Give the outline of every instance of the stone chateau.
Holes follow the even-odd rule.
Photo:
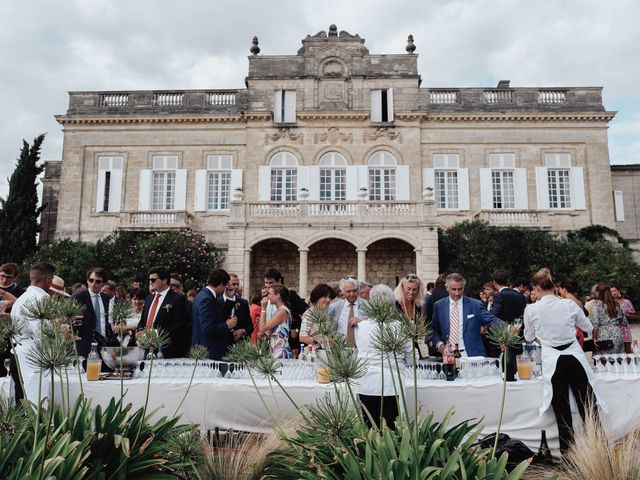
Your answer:
[[[314,284],[350,273],[362,280],[395,284],[396,277],[415,272],[426,281],[434,279],[438,270],[437,227],[477,218],[494,224],[538,227],[562,232],[594,224],[617,226],[607,135],[608,122],[616,115],[604,109],[601,87],[512,87],[509,81],[500,81],[496,87],[442,88],[423,86],[411,35],[404,54],[370,54],[362,38],[333,27],[306,37],[295,55],[263,55],[254,37],[244,90],[113,91],[70,92],[68,112],[56,117],[64,130],[63,162],[49,162],[44,193],[53,208],[45,215],[43,241],[66,237],[93,242],[117,229],[154,231],[190,227],[226,251],[226,268],[239,274],[244,287],[257,288],[268,265],[282,269],[286,283],[305,295]]]

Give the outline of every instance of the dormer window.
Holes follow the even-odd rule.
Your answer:
[[[278,124],[281,123],[296,123],[296,90],[280,90],[275,92],[274,101],[274,122]]]
[[[393,94],[393,88],[381,89],[371,90],[371,111],[370,116],[371,122],[378,123],[388,123],[394,121]]]

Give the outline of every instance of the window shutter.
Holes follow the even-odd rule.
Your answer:
[[[527,168],[516,168],[514,175],[514,205],[515,209],[520,210],[528,210],[528,196],[527,173]]]
[[[393,122],[394,120],[394,107],[393,94],[393,90],[394,89],[390,88],[387,91],[387,114],[388,122]]]
[[[296,91],[285,91],[285,116],[284,123],[296,123]]]
[[[271,201],[271,168],[268,166],[259,166],[259,186],[258,197],[259,201]]]
[[[539,210],[547,210],[550,208],[549,203],[548,172],[546,167],[536,167],[536,184],[537,206]]]
[[[174,203],[174,210],[182,211],[186,209],[186,200],[187,178],[187,169],[176,169],[176,185]]]
[[[243,189],[243,169],[231,169],[230,190],[230,194],[232,199],[233,194],[236,189]]]
[[[398,165],[396,168],[396,199],[400,201],[409,201],[411,198],[411,194],[410,173],[408,165]]]
[[[586,210],[585,193],[584,182],[583,167],[571,167],[570,170],[571,205],[573,210]]]
[[[103,212],[104,200],[105,184],[106,174],[106,170],[102,169],[99,169],[98,172],[97,190],[96,197],[96,212]]]
[[[148,169],[140,169],[139,186],[139,191],[138,189],[139,198],[138,209],[141,211],[146,211],[150,210],[150,204],[152,177],[152,171]]]
[[[624,221],[625,219],[624,210],[623,191],[614,191],[614,196],[615,218],[616,221]]]
[[[493,209],[493,189],[491,169],[489,168],[479,168],[480,183],[481,203],[481,210],[488,210]]]
[[[364,165],[357,166],[358,172],[358,189],[365,188],[369,191],[369,170],[368,166]],[[370,192],[367,193],[370,194]]]
[[[320,197],[320,166],[308,166],[308,180],[309,196],[309,200],[315,201],[319,201]]]
[[[111,169],[110,182],[111,182],[109,196],[109,212],[119,212],[121,208],[122,176],[122,169]]]
[[[195,184],[194,207],[194,211],[198,212],[207,210],[208,197],[207,184],[208,184],[207,177],[207,170],[199,169],[195,171]]]
[[[458,210],[470,210],[469,191],[469,187],[468,168],[460,168],[457,170],[458,182]]]
[[[346,200],[350,200],[353,201],[358,199],[359,182],[358,179],[358,166],[350,166],[352,165],[346,167]]]
[[[282,91],[276,91],[274,95],[274,122],[277,123],[281,123],[283,122],[282,115]]]
[[[382,103],[381,90],[371,90],[371,103],[370,118],[371,122],[382,122],[382,116],[381,109]]]
[[[435,196],[435,170],[432,168],[423,168],[422,173],[423,171],[423,189],[431,188]]]
[[[301,166],[297,168],[297,185],[298,193],[303,187],[310,191],[309,176],[309,172],[307,166]]]

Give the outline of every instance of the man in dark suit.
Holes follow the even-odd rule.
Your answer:
[[[209,273],[206,287],[202,288],[194,300],[192,310],[192,345],[201,344],[209,350],[209,358],[215,360],[222,360],[226,354],[231,337],[230,332],[237,326],[237,318],[225,319],[223,305],[218,298],[225,290],[230,278],[227,272],[222,269],[216,269]]]
[[[190,344],[190,337],[185,296],[175,292],[170,287],[170,273],[168,268],[163,266],[155,266],[148,270],[150,287],[153,293],[147,297],[138,328],[143,329],[153,328],[167,331],[170,337],[170,344],[161,350],[165,358],[175,358],[186,357]]]
[[[505,323],[491,314],[484,308],[479,300],[464,296],[466,281],[462,275],[453,273],[446,277],[446,286],[449,296],[438,301],[434,304],[432,324],[433,332],[433,340],[437,350],[443,353],[446,343],[450,343],[454,349],[456,345],[462,354],[468,356],[485,356],[486,352],[482,340],[480,330],[482,326],[491,326]]]
[[[523,317],[526,306],[526,300],[524,296],[516,290],[509,288],[508,283],[508,276],[506,271],[502,269],[498,269],[493,274],[492,278],[495,288],[499,292],[494,295],[494,299],[490,311],[490,313],[508,323],[513,323],[514,319],[519,317]]]
[[[239,279],[237,275],[233,273],[229,273],[230,280],[223,294],[221,299],[223,303],[224,318],[228,319],[234,316],[237,317],[237,324],[231,333],[230,343],[232,344],[244,339],[249,339],[253,330],[253,323],[251,320],[248,301],[242,298],[238,295]]]
[[[85,307],[83,314],[82,323],[76,332],[79,338],[76,342],[78,353],[81,356],[87,357],[91,349],[91,344],[95,337],[96,341],[105,346],[113,336],[109,320],[109,297],[100,291],[108,279],[107,273],[103,268],[97,267],[93,267],[87,273],[87,281],[88,289],[77,293],[72,296],[76,300]]]

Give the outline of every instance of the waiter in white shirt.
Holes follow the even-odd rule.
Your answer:
[[[526,307],[524,315],[524,335],[526,340],[530,342],[537,338],[542,346],[542,370],[544,385],[542,406],[540,410],[541,416],[551,406],[553,407],[559,431],[560,450],[563,455],[568,449],[573,440],[573,429],[569,398],[569,388],[575,397],[581,417],[584,421],[587,407],[592,406],[596,416],[595,400],[606,413],[605,407],[595,387],[593,374],[585,356],[576,339],[575,330],[576,325],[585,332],[591,332],[593,327],[580,308],[571,300],[557,298],[554,294],[554,286],[549,269],[543,268],[532,277],[532,286],[540,301]]]

